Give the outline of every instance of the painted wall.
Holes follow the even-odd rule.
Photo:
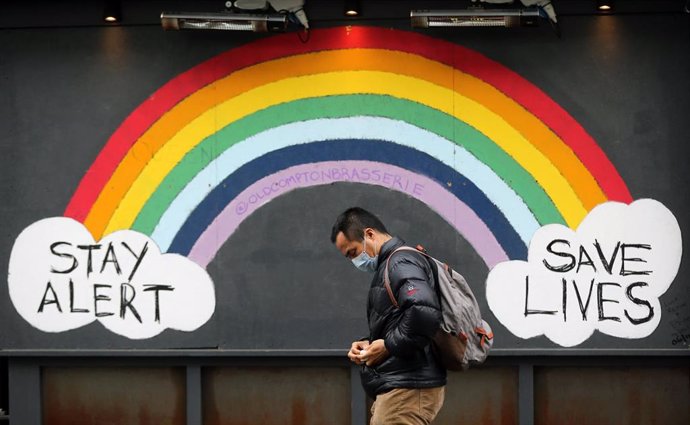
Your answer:
[[[546,29],[516,32],[419,33],[387,27],[334,27],[317,29],[306,44],[292,34],[261,38],[251,35],[164,33],[157,27],[6,30],[0,34],[2,113],[3,222],[0,252],[8,271],[8,284],[0,289],[1,348],[102,348],[343,349],[355,337],[367,335],[364,314],[368,278],[342,259],[327,239],[336,214],[355,204],[378,213],[392,232],[450,262],[468,278],[496,335],[496,349],[686,349],[690,340],[690,297],[682,254],[688,219],[687,120],[690,66],[686,20],[676,16],[637,17],[571,17],[560,40]]]

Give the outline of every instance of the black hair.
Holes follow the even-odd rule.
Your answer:
[[[381,233],[388,234],[388,232],[381,220],[373,214],[359,207],[351,207],[338,216],[332,228],[331,235],[331,242],[335,243],[338,233],[343,232],[346,237],[352,241],[359,241],[363,240],[364,229],[371,228]]]

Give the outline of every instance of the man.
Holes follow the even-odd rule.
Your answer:
[[[432,352],[431,339],[438,328],[441,318],[439,302],[433,287],[434,281],[430,265],[422,255],[408,251],[397,252],[391,258],[388,265],[391,288],[400,308],[393,307],[384,284],[384,269],[391,253],[397,248],[405,244],[402,240],[389,234],[382,222],[374,215],[361,208],[353,207],[342,213],[337,219],[332,229],[331,240],[339,251],[359,269],[375,273],[369,288],[367,313],[370,334],[368,339],[353,342],[347,357],[356,364],[362,365],[361,376],[363,386],[367,394],[375,400],[372,409],[371,425],[397,424],[429,424],[435,418],[443,403],[446,380],[446,372]]]

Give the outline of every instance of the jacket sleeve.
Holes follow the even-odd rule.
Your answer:
[[[439,302],[432,283],[428,263],[422,259],[404,257],[391,264],[389,272],[391,288],[397,299],[400,310],[400,315],[397,324],[387,334],[384,340],[385,345],[392,356],[405,357],[410,356],[430,343],[431,339],[437,330],[441,320],[441,314]]]

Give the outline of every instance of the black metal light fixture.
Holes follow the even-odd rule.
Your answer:
[[[472,8],[463,10],[414,10],[410,12],[411,26],[417,28],[448,27],[503,27],[532,26],[537,25],[540,17],[539,12],[536,8],[524,9],[493,9]]]
[[[350,17],[356,17],[360,15],[361,13],[360,3],[359,0],[344,0],[344,12],[345,16]]]
[[[267,32],[285,31],[287,27],[287,15],[283,14],[245,14],[224,12],[214,13],[209,12],[205,13],[191,12],[163,12],[161,15],[161,25],[166,30],[217,30],[240,31]]]
[[[121,6],[119,0],[104,0],[103,20],[108,23],[116,23],[121,22],[122,18],[121,13]]]
[[[614,1],[612,0],[597,0],[597,10],[601,12],[609,12],[613,11],[614,5]]]

